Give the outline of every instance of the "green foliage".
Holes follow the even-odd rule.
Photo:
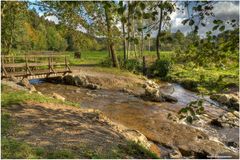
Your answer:
[[[183,66],[180,62],[175,62],[172,68],[167,77],[169,79],[177,83],[181,84],[186,88],[193,91],[202,92],[206,94],[220,92],[229,87],[227,86],[236,86],[236,88],[239,84],[238,73],[238,65],[237,61],[229,61],[228,65],[225,65],[225,69],[223,69],[217,66],[213,63],[211,64],[213,65],[205,66],[199,66],[196,64],[192,62],[185,62]]]
[[[239,33],[238,29],[237,29],[230,31],[226,31],[222,33],[217,36],[212,36],[210,32],[208,33],[206,38],[201,40],[193,34],[188,36],[190,39],[191,37],[193,41],[189,42],[187,46],[186,47],[182,47],[176,50],[177,56],[176,55],[176,60],[182,62],[192,61],[198,65],[203,66],[207,65],[210,63],[214,62],[218,62],[219,64],[224,63],[228,60],[237,60],[238,58],[238,49],[239,47],[235,44],[238,44],[239,40],[237,38]]]
[[[163,78],[166,77],[169,72],[171,68],[172,62],[166,59],[160,60],[162,59],[158,60],[150,66],[149,71],[148,71],[150,75],[151,75],[155,77],[159,77]]]
[[[65,40],[65,39],[62,38],[62,37],[57,31],[54,27],[48,27],[47,30],[47,44],[49,48],[47,49],[57,51],[65,50],[67,48],[67,44]]]
[[[188,104],[187,105],[187,106],[179,110],[178,114],[179,116],[180,121],[181,119],[185,119],[187,122],[191,124],[194,121],[199,119],[198,116],[204,113],[204,109],[203,104],[204,100],[202,99],[198,99],[200,100],[193,101]]]
[[[122,68],[127,69],[129,71],[133,72],[137,72],[141,71],[142,65],[139,61],[140,60],[132,59],[128,59],[125,63],[125,65],[123,64]]]

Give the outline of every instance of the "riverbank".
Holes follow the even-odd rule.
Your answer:
[[[34,84],[36,89],[48,97],[52,97],[55,93],[65,98],[65,102],[70,102],[80,104],[81,108],[88,109],[98,109],[112,121],[125,126],[131,129],[140,131],[149,141],[157,146],[161,158],[180,158],[184,157],[191,158],[207,158],[208,156],[225,155],[233,157],[238,157],[238,127],[230,127],[216,128],[210,123],[215,119],[228,112],[226,110],[209,104],[205,105],[206,114],[202,117],[200,121],[191,125],[177,119],[178,112],[181,108],[185,107],[187,103],[191,101],[191,97],[195,93],[182,89],[184,88],[177,88],[173,85],[173,90],[177,93],[179,102],[174,104],[165,102],[160,103],[156,102],[146,101],[136,95],[144,93],[143,85],[148,80],[144,77],[127,72],[109,69],[83,67],[73,68],[73,75],[79,75],[76,77],[83,77],[91,84],[100,86],[96,88],[88,88],[89,85],[82,85],[78,86],[61,84],[62,83],[50,83],[46,82],[40,83],[38,82]],[[166,83],[159,83],[160,90],[165,92],[170,84]],[[82,81],[78,78],[78,84]],[[170,114],[173,119],[169,119]],[[181,99],[188,100],[186,101],[181,101]],[[196,98],[198,98],[196,93]]]
[[[157,158],[157,156],[149,151],[144,147],[130,140],[138,139],[139,136],[143,142],[145,137],[138,133],[113,123],[98,111],[91,109],[81,109],[77,103],[69,102],[64,102],[36,93],[28,93],[27,91],[17,90],[2,84],[2,158]],[[147,146],[153,148],[153,146]]]

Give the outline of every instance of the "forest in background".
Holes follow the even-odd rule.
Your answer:
[[[229,18],[227,22],[215,18],[211,21],[207,21],[208,18],[214,18],[213,8],[214,2],[169,2],[165,1],[153,2],[121,1],[117,2],[96,2],[90,3],[81,1],[77,2],[5,2],[1,3],[2,15],[1,13],[2,22],[1,37],[2,54],[22,54],[31,53],[35,51],[51,51],[60,52],[71,55],[70,63],[74,65],[87,64],[89,59],[106,67],[116,67],[136,72],[142,72],[142,57],[152,55],[158,60],[150,66],[146,74],[169,80],[174,80],[182,83],[182,79],[190,80],[190,88],[198,86],[194,83],[204,83],[209,82],[209,86],[219,86],[223,79],[225,78],[226,83],[221,84],[222,88],[229,83],[238,85],[238,63],[239,37],[238,20]],[[185,36],[179,29],[174,33],[171,32],[171,14],[176,11],[191,8],[192,12],[182,23],[192,28]],[[212,29],[209,30],[204,37],[200,37],[198,31],[200,26],[203,27],[208,23],[214,24]],[[81,52],[84,59],[80,60],[74,59],[73,52]],[[196,77],[194,73],[197,72],[191,70],[192,67],[199,68],[205,68]],[[58,19],[58,23],[53,22],[48,20],[47,16],[53,16]],[[205,69],[210,69],[209,75],[205,75]],[[44,15],[39,16],[40,10]],[[38,11],[35,8],[37,5]]]

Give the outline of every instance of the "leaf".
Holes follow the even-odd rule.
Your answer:
[[[195,116],[195,113],[193,109],[191,108],[189,108],[189,110],[192,116]]]
[[[221,20],[214,20],[213,22],[214,24],[218,24],[218,25],[223,23],[223,21]]]
[[[213,23],[216,24],[217,24],[217,20],[214,20]]]
[[[191,125],[193,121],[193,118],[190,116],[189,115],[186,119],[188,123],[189,122]]]
[[[186,19],[182,21],[182,25],[183,23],[185,25],[189,20],[190,19]]]
[[[198,106],[202,106],[203,105],[203,101],[204,100],[200,99],[197,104]]]
[[[220,31],[224,31],[225,30],[225,26],[224,25],[219,28]]]
[[[144,19],[149,19],[150,18],[150,14],[148,13],[144,13],[143,16]]]
[[[217,29],[219,26],[220,25],[217,25],[212,28],[213,31]]]
[[[134,40],[134,44],[139,44],[139,41],[136,37]]]
[[[144,10],[146,6],[145,5],[142,1],[140,4],[140,8],[143,10]]]
[[[199,111],[203,112],[205,110],[203,106],[202,105],[199,109]]]
[[[142,31],[142,28],[140,28],[136,29],[140,32]]]
[[[199,28],[197,27],[199,26],[195,26],[194,31],[195,32],[197,32]]]
[[[121,6],[123,6],[123,1],[120,1],[119,4]]]
[[[205,27],[207,25],[205,23],[201,23],[201,25]]]
[[[182,108],[178,113],[178,114],[183,113],[187,113],[188,109],[188,107],[184,107],[186,108]]]
[[[191,27],[194,23],[194,20],[191,19],[189,22],[189,24]]]

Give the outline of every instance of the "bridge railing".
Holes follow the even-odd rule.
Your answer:
[[[59,55],[53,54],[55,55],[19,55],[15,56],[3,55],[1,57],[2,78],[7,77],[14,76],[19,77],[31,75],[35,75],[44,74],[48,75],[58,73],[64,73],[71,72],[71,70],[68,61],[68,56],[66,55]],[[61,68],[65,68],[62,71]]]

